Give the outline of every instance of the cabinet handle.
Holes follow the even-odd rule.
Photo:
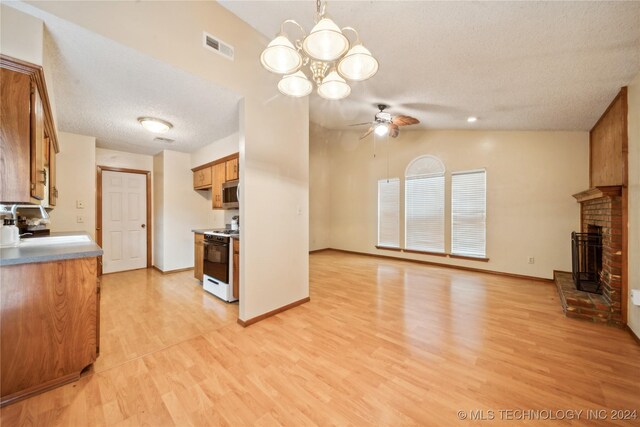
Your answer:
[[[44,170],[37,171],[42,174],[42,178],[43,180],[38,182],[42,183],[46,185],[47,181],[47,174],[46,169],[42,169]]]

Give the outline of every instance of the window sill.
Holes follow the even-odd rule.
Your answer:
[[[447,257],[448,255],[447,253],[441,252],[435,252],[418,250],[408,249],[402,249],[403,252],[410,253],[420,254],[436,256]]]
[[[401,248],[397,247],[379,246],[377,244],[376,249],[387,250],[396,251],[401,252],[402,250]]]
[[[424,251],[418,250],[406,249],[394,247],[379,246],[375,246],[376,249],[383,250],[387,250],[399,252],[418,254],[433,256],[445,257],[455,259],[460,259],[474,261],[487,262],[491,259],[482,257],[477,257],[467,256],[445,253]]]
[[[450,254],[449,255],[450,258],[458,259],[471,260],[473,261],[488,262],[490,258],[480,257],[466,256],[462,255]]]

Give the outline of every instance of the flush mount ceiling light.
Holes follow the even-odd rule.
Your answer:
[[[326,2],[317,0],[315,25],[308,36],[300,24],[293,20],[286,20],[281,24],[280,31],[262,53],[260,59],[264,68],[271,72],[284,75],[277,87],[283,94],[294,97],[306,96],[312,91],[313,85],[307,76],[308,74],[316,84],[318,94],[325,99],[336,100],[344,98],[350,94],[351,89],[345,80],[362,81],[371,78],[378,70],[378,62],[363,45],[356,30],[351,27],[340,28],[325,14]],[[292,43],[284,29],[285,24],[293,24],[302,32],[302,39],[297,39]],[[345,34],[346,30],[355,34],[355,40],[351,45]],[[308,66],[308,73],[301,71]]]
[[[139,117],[138,120],[141,125],[147,130],[153,133],[165,133],[174,126],[170,122],[163,120],[151,117]]]
[[[475,117],[471,116],[467,118],[467,122],[469,123],[473,123],[477,121],[478,120],[477,117]]]

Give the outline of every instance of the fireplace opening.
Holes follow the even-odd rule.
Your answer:
[[[593,293],[602,294],[601,284],[602,268],[602,227],[593,225],[588,225],[588,231],[585,233],[572,232],[572,271],[574,284],[578,290]]]

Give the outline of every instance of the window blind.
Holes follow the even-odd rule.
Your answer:
[[[475,257],[486,257],[486,170],[476,170],[452,173],[451,230],[451,254]]]
[[[399,247],[399,233],[400,199],[399,195],[400,187],[400,181],[399,178],[378,180],[378,246],[395,247]]]
[[[445,219],[444,215],[445,205],[445,178],[443,174],[436,175],[416,176],[407,176],[405,186],[405,240],[407,249],[434,252],[444,252],[445,248],[444,238],[445,230]]]

